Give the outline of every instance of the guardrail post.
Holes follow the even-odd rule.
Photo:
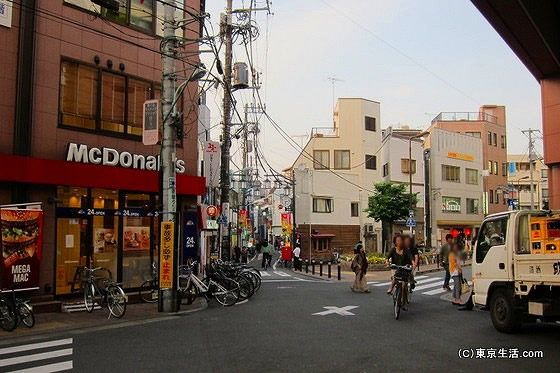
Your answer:
[[[331,263],[329,260],[328,265],[328,277],[330,280],[331,276]]]
[[[324,261],[320,260],[320,276],[324,275],[323,274],[323,262]]]
[[[309,262],[307,258],[305,261],[306,274],[307,273],[309,272]]]
[[[315,262],[313,258],[312,263],[312,273],[314,276],[315,272]]]
[[[339,282],[341,279],[341,266],[339,261],[337,264],[337,275]]]

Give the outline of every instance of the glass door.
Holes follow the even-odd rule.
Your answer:
[[[87,219],[79,218],[57,218],[57,244],[56,267],[56,295],[68,294],[71,292],[72,284],[75,284],[75,277],[77,268],[86,265],[87,259],[87,231],[88,223]]]
[[[117,272],[119,233],[119,217],[114,215],[114,213],[104,212],[104,210],[118,210],[118,194],[116,190],[96,189],[92,189],[92,199],[93,207],[96,212],[92,217],[92,249],[90,260],[91,267],[102,267],[110,271],[111,276],[114,281],[117,281]],[[98,210],[101,214],[96,214]]]

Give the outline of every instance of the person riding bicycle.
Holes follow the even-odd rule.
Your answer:
[[[412,271],[410,272],[410,276],[409,281],[411,285],[411,289],[414,289],[416,281],[414,280],[415,272],[416,269],[418,265],[419,259],[419,253],[417,248],[416,247],[413,236],[407,235],[405,236],[404,237],[404,247],[409,250],[411,255],[413,259],[412,267]]]
[[[265,239],[262,244],[262,252],[263,256],[262,261],[262,268],[267,270],[271,263],[272,256],[270,252],[270,246],[269,246],[267,241]]]
[[[400,266],[404,266],[408,265],[412,266],[413,262],[412,256],[409,250],[404,247],[403,241],[403,237],[401,234],[397,234],[394,239],[394,247],[388,252],[386,259],[385,264],[388,268],[392,264]],[[394,287],[396,283],[395,276],[396,270],[392,270],[391,283],[390,287],[387,291],[387,294],[392,294]],[[407,281],[402,281],[403,293],[402,291],[403,297],[406,297],[407,287]],[[403,302],[403,310],[407,310],[406,302]]]

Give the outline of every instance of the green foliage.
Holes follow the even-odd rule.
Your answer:
[[[381,182],[374,185],[374,194],[369,196],[368,207],[365,211],[368,213],[368,217],[375,219],[375,221],[382,221],[392,225],[395,221],[407,218],[409,210],[410,204],[415,205],[418,199],[415,193],[411,195],[407,192],[408,185],[389,182]]]

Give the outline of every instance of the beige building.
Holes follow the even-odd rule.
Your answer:
[[[481,139],[437,128],[430,128],[430,134],[425,141],[425,162],[429,176],[425,183],[426,235],[431,238],[429,243],[433,247],[440,247],[448,233],[464,233],[469,240],[476,233],[483,219],[482,202],[483,191],[482,186],[483,155]]]
[[[531,205],[530,182],[530,164],[528,155],[513,155],[509,154],[507,157],[509,165],[508,182],[509,187],[507,195],[509,199],[513,201],[512,209],[530,209]],[[534,189],[534,205],[535,209],[549,209],[549,203],[548,174],[548,168],[542,161],[538,160],[534,163],[533,177]]]
[[[483,105],[478,112],[442,112],[432,120],[432,127],[445,129],[482,139],[483,164],[488,176],[483,178],[483,202],[484,212],[489,214],[507,210],[507,202],[499,191],[507,182],[507,151],[505,106],[489,105]]]
[[[379,153],[381,146],[380,111],[380,102],[359,98],[339,98],[335,109],[333,126],[326,128],[313,128],[310,138],[303,151],[292,165],[296,183],[296,224],[302,240],[302,253],[303,257],[327,258],[333,250],[350,252],[359,240],[363,241],[368,251],[378,251],[381,247],[381,225],[368,218],[365,212],[374,183],[381,181],[381,166]]]

